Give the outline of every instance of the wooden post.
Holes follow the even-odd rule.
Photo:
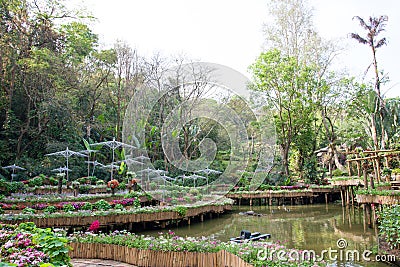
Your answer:
[[[354,195],[353,186],[350,186],[350,193],[351,203],[353,207],[354,205]]]
[[[366,219],[368,227],[370,228],[372,227],[371,222],[371,205],[369,204],[365,204],[366,206]]]
[[[325,203],[328,204],[328,193],[325,193]]]
[[[384,156],[385,158],[385,167],[388,168],[389,168],[389,162],[388,155],[385,154]]]
[[[365,189],[368,189],[368,185],[367,172],[367,164],[365,161],[363,164],[363,173],[364,185]]]
[[[357,176],[360,177],[362,176],[361,171],[360,161],[357,160],[356,162],[357,170]]]
[[[380,160],[377,152],[377,158],[375,158],[376,172],[377,183],[379,183],[381,180],[380,171],[381,173],[380,164]]]
[[[204,220],[204,214],[201,214],[200,217],[200,221],[203,222]]]
[[[340,189],[341,194],[342,206],[343,208],[345,205],[345,200],[344,191],[342,187]]]

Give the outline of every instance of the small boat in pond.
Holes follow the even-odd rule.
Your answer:
[[[242,230],[239,237],[230,238],[231,243],[232,242],[241,243],[251,241],[256,241],[265,240],[271,238],[271,234],[261,234],[260,232],[256,232],[252,233],[251,232],[246,230]]]
[[[239,212],[239,215],[255,216],[263,216],[263,214],[257,213],[256,213],[253,211],[247,211],[245,212]]]

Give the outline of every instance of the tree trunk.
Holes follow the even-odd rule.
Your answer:
[[[374,115],[376,114],[371,114],[371,132],[374,145],[375,150],[379,150],[379,144],[378,140],[377,135],[376,123]]]
[[[61,194],[62,192],[62,184],[63,176],[60,175],[58,179],[58,193]]]
[[[289,177],[289,146],[286,144],[281,144],[280,147],[280,151],[282,159],[282,164],[283,170],[285,175]]]

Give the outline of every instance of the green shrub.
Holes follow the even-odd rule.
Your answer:
[[[81,208],[81,210],[93,210],[93,204],[89,202],[86,202]]]
[[[123,205],[121,204],[116,204],[114,207],[114,209],[119,210],[124,210],[125,209]]]
[[[392,170],[392,173],[398,175],[396,174],[400,174],[400,168],[396,168]]]
[[[185,216],[188,208],[183,206],[176,206],[174,210],[181,216],[183,216],[181,217]]]
[[[125,182],[120,182],[122,183],[119,183],[118,189],[121,190],[125,190],[127,187]]]
[[[95,184],[98,185],[105,185],[105,181],[103,180],[97,180]]]
[[[87,177],[81,177],[76,180],[81,184],[88,184],[86,183],[90,182],[89,178]]]
[[[106,201],[103,199],[100,200],[94,203],[94,207],[98,210],[107,210],[111,209],[111,205]]]
[[[43,211],[44,213],[48,213],[52,214],[50,213],[55,213],[57,210],[57,208],[53,206],[47,206]]]
[[[346,172],[340,170],[340,169],[336,169],[332,171],[332,176],[337,177],[342,176],[346,176],[349,174]]]
[[[79,189],[79,193],[81,194],[85,194],[89,193],[91,187],[88,185],[80,185]]]
[[[62,237],[55,233],[49,228],[44,229],[38,228],[32,223],[24,223],[19,225],[18,229],[27,230],[30,232],[34,233],[33,240],[34,243],[41,247],[41,251],[48,255],[50,259],[50,263],[56,266],[71,266],[70,261],[69,253],[68,240],[64,237]]]
[[[193,195],[194,196],[196,196],[200,193],[198,189],[194,188],[191,188],[189,191],[189,193]]]
[[[58,184],[58,179],[54,178],[55,177],[51,177],[47,180],[49,180],[50,185],[54,186]]]
[[[21,182],[9,182],[8,185],[8,191],[11,193],[16,193],[24,189],[24,184]]]
[[[63,207],[63,211],[67,212],[72,211],[76,210],[75,209],[72,204],[65,204]]]
[[[27,214],[35,214],[36,211],[34,209],[27,207],[23,209],[22,212],[22,213]]]
[[[94,185],[96,184],[98,180],[96,176],[89,176],[88,178],[91,184]]]
[[[138,198],[140,195],[140,193],[135,191],[130,191],[132,192],[129,192],[124,195],[124,198]]]
[[[141,207],[141,203],[139,199],[140,198],[136,198],[133,203],[133,207],[136,208],[140,208]]]
[[[380,229],[379,235],[385,239],[389,244],[392,249],[400,249],[400,223],[399,219],[400,215],[400,205],[395,205],[391,206],[384,206],[382,210],[378,212],[378,216],[380,225],[379,226],[379,231]]]
[[[30,187],[42,186],[43,184],[43,176],[41,175],[39,176],[37,176],[31,179],[28,184],[29,184]]]

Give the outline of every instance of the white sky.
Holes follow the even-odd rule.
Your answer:
[[[74,0],[87,7],[98,20],[92,25],[95,33],[99,34],[101,43],[106,46],[110,46],[118,39],[125,41],[138,50],[139,54],[148,56],[156,52],[161,52],[164,56],[183,54],[192,59],[222,64],[235,69],[250,77],[246,67],[253,63],[262,50],[264,40],[261,26],[268,20],[268,0],[112,0]],[[396,0],[309,0],[309,4],[314,8],[314,23],[321,36],[327,39],[340,40],[347,49],[337,60],[335,65],[347,70],[350,75],[361,78],[371,61],[371,51],[366,45],[362,45],[347,37],[349,33],[356,32],[363,36],[364,32],[357,22],[351,19],[357,15],[367,20],[369,16],[388,15],[389,19],[386,30],[382,35],[388,39],[388,45],[378,49],[378,67],[388,73],[390,81],[382,90],[388,97],[400,96],[400,68],[398,64],[400,60],[399,54],[400,44],[400,1]]]

